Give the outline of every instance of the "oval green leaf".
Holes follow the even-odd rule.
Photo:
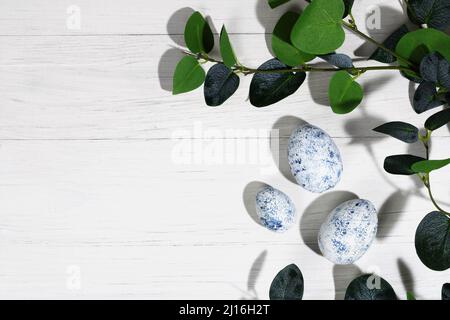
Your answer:
[[[406,154],[401,155],[395,155],[386,157],[384,163],[384,167],[385,171],[391,174],[400,175],[411,175],[417,173],[411,169],[412,165],[417,162],[425,160],[424,158]]]
[[[304,289],[304,282],[302,274],[299,268],[294,264],[292,264],[287,266],[279,272],[271,283],[269,295],[271,300],[302,300]]]
[[[425,160],[414,163],[411,167],[412,170],[416,173],[429,173],[435,170],[437,170],[449,164],[450,164],[450,158],[446,159],[440,160]]]
[[[344,15],[343,13],[343,18],[347,17],[351,12],[353,4],[354,4],[354,0],[343,0],[345,6]],[[309,3],[311,3],[311,0],[305,0]]]
[[[450,283],[446,283],[442,286],[441,297],[442,295],[442,300],[450,300]]]
[[[411,124],[399,121],[392,122],[386,123],[373,129],[373,130],[377,132],[386,134],[407,143],[413,143],[417,141],[418,137],[419,129]]]
[[[205,72],[198,62],[194,57],[190,56],[184,56],[178,63],[175,70],[173,78],[173,93],[174,95],[183,93],[191,91],[197,88],[202,85],[205,79]]]
[[[272,49],[276,57],[282,62],[289,66],[296,66],[304,64],[309,61],[315,58],[315,55],[305,53],[298,49],[292,45],[290,37],[292,29],[298,19],[300,15],[294,12],[286,12],[280,19],[276,25],[273,31],[272,36]]]
[[[401,38],[396,47],[396,53],[413,63],[419,66],[424,56],[431,52],[436,51],[440,53],[446,59],[450,62],[450,36],[440,31],[433,29],[421,29],[408,33]],[[405,64],[400,61],[401,66]]]
[[[413,108],[415,112],[419,114],[442,105],[445,103],[440,99],[436,88],[436,84],[428,81],[423,81],[425,82],[420,83],[415,92],[413,99]]]
[[[186,45],[191,52],[196,53],[208,53],[213,49],[214,45],[214,37],[210,27],[208,23],[204,18],[199,12],[194,12],[190,17],[187,22],[185,27],[184,36],[185,41]]]
[[[222,104],[230,97],[234,94],[238,87],[240,82],[239,78],[233,71],[223,64],[217,64],[210,68],[206,76],[204,87],[204,93],[205,101],[208,106],[218,106]]]
[[[345,8],[344,4],[342,0],[313,0],[305,9],[293,28],[291,35],[291,41],[297,48],[304,52],[318,55],[323,54],[327,54],[336,50],[342,45],[345,39],[345,33],[342,26],[342,18],[344,14]]]
[[[441,86],[447,89],[450,89],[450,64],[442,55],[437,52],[432,52],[424,57],[421,62],[420,67],[420,73],[423,79],[426,81],[432,82]]]
[[[443,271],[450,268],[450,219],[442,213],[437,211],[435,211],[426,215],[417,228],[415,236],[415,245],[416,251],[421,261],[429,268],[436,271]]]
[[[394,290],[390,284],[384,279],[376,275],[371,275],[367,274],[358,277],[352,281],[349,285],[346,290],[345,296],[345,300],[398,300]]]
[[[233,49],[227,32],[225,26],[223,26],[221,30],[220,37],[220,50],[223,61],[225,65],[229,68],[231,68],[237,64],[237,59]]]
[[[413,22],[420,25],[425,24],[429,27],[445,31],[450,24],[450,2],[447,0],[408,0],[408,14],[412,21]]]
[[[425,127],[429,130],[433,131],[445,125],[450,122],[450,108],[445,108],[447,109],[442,110],[431,116],[427,119],[425,123]]]
[[[363,89],[347,72],[342,70],[334,74],[330,81],[328,93],[331,107],[333,111],[338,114],[345,114],[350,112],[354,110],[361,102],[363,98]]]
[[[281,73],[257,73],[254,75],[250,85],[250,91],[249,96],[251,104],[257,107],[264,107],[275,103],[287,97],[295,92],[299,88],[306,78],[306,74],[303,72],[285,72]],[[260,66],[257,70],[270,70],[285,69],[289,67],[276,59],[271,59]]]

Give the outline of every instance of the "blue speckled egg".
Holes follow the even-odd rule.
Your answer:
[[[370,246],[376,236],[378,220],[377,216],[377,212],[374,206],[370,201],[361,199],[357,199],[344,202],[333,210],[322,225],[319,232],[318,239],[319,247],[324,257],[336,264],[351,264],[363,256]]]
[[[317,193],[321,193],[334,187],[339,181],[343,170],[343,166],[339,150],[329,135],[321,129],[309,124],[306,124],[296,129],[290,137],[288,145],[288,161],[293,175],[299,185],[309,191]]]
[[[286,231],[294,222],[296,211],[293,203],[287,195],[280,191],[270,186],[266,186],[257,193],[256,198],[256,211],[263,226],[273,231],[280,232]]]

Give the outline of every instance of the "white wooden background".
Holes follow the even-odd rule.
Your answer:
[[[242,79],[240,90],[224,105],[215,109],[204,106],[202,90],[179,96],[170,94],[172,71],[181,54],[172,47],[181,45],[184,24],[192,9],[199,10],[212,18],[215,31],[225,23],[240,60],[254,67],[271,57],[266,41],[278,17],[292,5],[270,10],[264,0],[166,0],[161,2],[141,0],[1,0],[0,8],[0,298],[37,298],[242,299],[267,298],[271,280],[282,267],[294,262],[301,268],[305,279],[305,299],[341,299],[348,282],[361,272],[376,272],[389,281],[403,300],[406,290],[413,291],[419,299],[439,299],[442,283],[450,281],[450,271],[437,272],[427,269],[416,256],[413,242],[416,225],[433,208],[416,178],[388,175],[382,171],[384,156],[408,151],[420,155],[422,151],[420,145],[409,146],[372,132],[372,128],[387,121],[404,120],[420,126],[429,114],[415,115],[409,103],[410,83],[396,73],[385,71],[368,73],[361,78],[366,94],[361,107],[350,115],[340,116],[331,113],[327,105],[326,89],[329,75],[312,75],[297,93],[277,105],[262,109],[253,108],[247,100],[249,79]],[[376,241],[366,255],[353,266],[335,266],[316,253],[315,237],[320,224],[328,212],[341,202],[356,196],[371,200],[379,210],[380,226]],[[311,194],[292,183],[286,167],[285,149],[288,134],[303,120],[325,129],[336,140],[344,160],[345,174],[336,189],[322,195]],[[285,234],[274,234],[255,223],[252,198],[260,183],[268,183],[292,196],[298,211],[297,224]],[[371,4],[380,6],[382,30],[369,30],[380,41],[404,20],[399,2],[390,0],[360,0],[355,7],[355,15],[362,29]],[[247,156],[246,149],[258,150],[260,163],[210,164],[201,155],[222,144],[244,149],[224,151],[231,160]],[[207,137],[195,136],[183,141],[201,148],[191,150],[197,162],[181,164],[173,158],[181,142],[173,137],[184,132],[193,133],[199,126]],[[449,167],[432,176],[435,194],[444,206],[450,207]],[[447,127],[437,131],[433,140],[432,157],[449,157],[450,134]],[[268,138],[253,132],[280,129],[280,169],[276,166]],[[339,51],[360,55],[371,51],[356,37],[348,33],[346,45]],[[81,30],[67,29],[68,9],[72,4],[81,8]],[[244,130],[243,135],[219,136],[230,130]]]

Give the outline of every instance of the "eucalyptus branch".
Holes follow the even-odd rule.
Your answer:
[[[394,70],[413,71],[408,68],[400,66],[373,66],[363,67],[341,68],[334,67],[326,68],[315,67],[314,65],[305,64],[300,67],[296,68],[275,69],[267,70],[263,70],[251,68],[240,64],[235,66],[233,70],[241,73],[245,75],[260,73],[270,74],[279,73],[304,72],[336,72],[342,70],[360,74],[367,71],[386,70]],[[203,53],[195,54],[191,52],[183,50],[184,54],[190,55],[196,58],[201,61],[206,61],[216,63],[223,63],[223,61],[213,58]]]
[[[356,24],[352,24],[345,21],[343,21],[343,25],[349,30],[353,32],[368,41],[374,44],[378,47],[387,52],[395,57],[400,61],[410,66],[414,65],[409,61],[396,53],[392,50],[386,47],[382,44],[378,42],[374,39],[362,32],[357,28]]]
[[[429,176],[429,174],[426,174],[424,178],[424,184],[428,191],[429,197],[433,204],[438,210],[449,218],[450,218],[450,212],[448,212],[443,209],[439,206],[434,198],[431,190],[431,186]]]

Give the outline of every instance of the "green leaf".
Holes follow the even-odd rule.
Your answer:
[[[382,44],[386,47],[394,52],[397,45],[401,38],[409,32],[409,31],[406,25],[402,25],[402,26],[393,32]],[[384,63],[391,63],[396,62],[397,58],[388,52],[378,47],[374,52],[369,59],[375,60]]]
[[[384,163],[384,167],[385,171],[391,174],[402,175],[411,175],[417,173],[411,169],[412,165],[417,162],[425,160],[424,158],[406,154],[402,155],[395,155],[386,157]]]
[[[436,86],[433,82],[425,81],[420,83],[418,87],[415,92],[413,99],[413,108],[416,113],[422,113],[431,109],[435,108],[444,104],[444,102],[439,98]]]
[[[345,39],[345,33],[342,26],[342,18],[345,8],[342,0],[313,0],[305,9],[293,28],[291,35],[291,41],[297,48],[304,52],[318,55],[323,54],[327,54],[334,51],[342,45]]]
[[[445,125],[450,122],[450,108],[449,108],[442,110],[431,116],[427,119],[425,123],[425,127],[429,130],[433,131]]]
[[[346,290],[345,296],[345,300],[397,300],[396,294],[392,287],[387,281],[380,277],[373,275],[366,274],[358,277],[352,281],[349,285]]]
[[[429,268],[436,271],[443,271],[450,268],[450,219],[442,213],[437,211],[433,211],[425,216],[423,220],[420,223],[416,231],[415,238],[415,245],[416,251],[421,261]]]
[[[421,62],[420,67],[420,73],[423,79],[426,81],[432,82],[450,90],[450,64],[442,55],[437,52],[432,52],[424,57]]]
[[[213,49],[214,45],[214,37],[210,27],[208,23],[199,12],[194,12],[190,17],[187,22],[185,27],[184,36],[185,41],[186,45],[191,52],[196,53],[208,53]]]
[[[298,19],[300,15],[294,12],[286,12],[280,19],[276,25],[273,31],[272,36],[272,49],[278,59],[282,62],[289,66],[296,66],[304,64],[309,61],[315,58],[315,56],[307,53],[305,53],[293,46],[290,39],[291,31],[293,27]]]
[[[450,283],[445,283],[442,287],[442,291],[441,296],[442,296],[442,300],[450,300]]]
[[[202,85],[205,79],[205,72],[198,62],[194,57],[190,56],[184,56],[178,63],[175,70],[173,78],[173,93],[174,95],[191,91],[197,88]]]
[[[347,72],[342,70],[334,74],[330,81],[329,85],[329,89],[328,93],[331,107],[333,111],[338,114],[343,114],[348,113],[354,110],[361,102],[363,98],[363,89]]]
[[[231,68],[237,64],[237,59],[233,49],[227,32],[225,26],[223,26],[221,30],[220,37],[220,50],[222,58],[224,63],[227,67]]]
[[[343,0],[345,6],[345,10],[343,16],[343,18],[347,17],[351,12],[353,4],[354,4],[354,0]],[[305,0],[309,3],[311,3],[311,0]]]
[[[254,75],[250,85],[250,91],[249,96],[251,104],[257,107],[264,107],[275,103],[294,93],[299,88],[306,78],[306,74],[303,72],[284,72],[282,73],[257,73]],[[289,67],[276,59],[271,59],[260,66],[257,70],[270,70],[285,69]]]
[[[290,1],[291,0],[268,0],[268,3],[269,5],[272,9],[277,7]]]
[[[407,292],[407,300],[416,300],[414,293],[410,292]]]
[[[239,78],[233,71],[223,64],[217,64],[210,68],[206,76],[204,88],[204,93],[205,101],[208,106],[218,106],[224,103],[228,98],[232,96],[239,86],[240,80]]]
[[[415,173],[429,173],[432,171],[437,170],[449,164],[450,164],[450,158],[446,159],[440,160],[425,160],[414,163],[411,168]]]
[[[294,264],[292,264],[287,266],[279,272],[271,283],[269,295],[271,300],[302,300],[304,289],[304,282],[302,274],[299,268]]]
[[[373,129],[374,131],[382,133],[387,134],[395,138],[407,143],[413,143],[417,141],[418,137],[419,129],[413,125],[403,122],[397,121],[386,123]]]
[[[450,61],[450,36],[440,31],[433,29],[420,29],[409,33],[402,37],[396,47],[396,53],[404,58],[417,65],[420,64],[424,56],[431,52],[436,51],[440,53],[444,58]],[[404,66],[404,63],[400,61],[399,63]]]
[[[408,14],[412,21],[413,22],[419,25],[425,24],[429,27],[445,31],[450,24],[450,2],[447,0],[408,0]]]

